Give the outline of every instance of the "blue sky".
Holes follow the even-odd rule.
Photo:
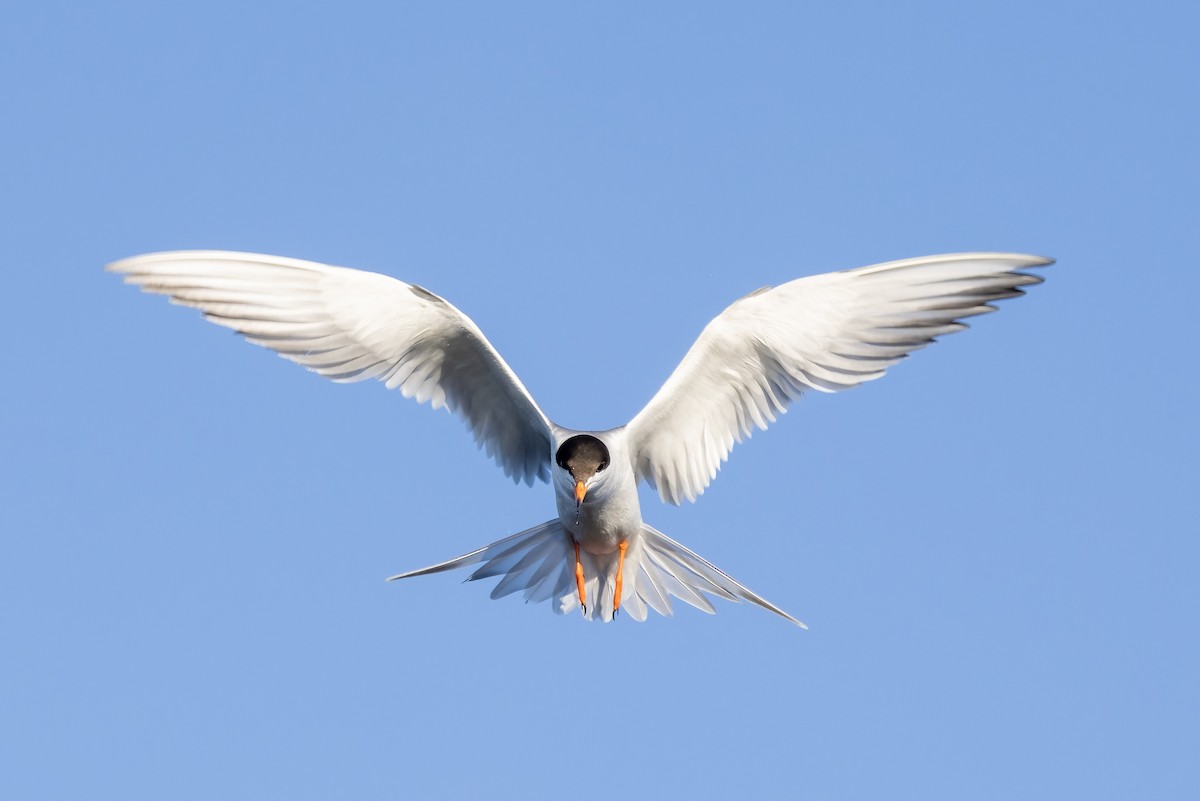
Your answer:
[[[614,797],[899,798],[1179,798],[1196,789],[1200,710],[1196,517],[1194,305],[1198,172],[1196,12],[1180,3],[810,3],[238,4],[9,2],[0,31],[0,242],[8,313],[0,491],[5,574],[0,584],[0,796],[27,799]],[[748,604],[605,626],[556,616],[450,574],[387,585],[383,577],[465,552],[553,515],[550,489],[515,487],[475,448],[459,421],[371,385],[335,386],[102,272],[104,262],[148,251],[189,248],[247,249],[377,270],[432,288],[473,317],[555,421],[600,428],[625,423],[656,390],[709,318],[749,290],[808,274],[942,251],[1015,250],[1057,257],[1045,284],[853,393],[805,398],[778,424],[739,448],[699,504],[675,510],[643,496],[646,519],[811,625],[806,633]],[[575,336],[555,325],[556,305],[579,297],[603,311],[596,331]]]

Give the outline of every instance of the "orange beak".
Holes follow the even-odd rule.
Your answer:
[[[578,505],[583,502],[587,489],[583,481],[577,481],[575,488],[575,497]]]

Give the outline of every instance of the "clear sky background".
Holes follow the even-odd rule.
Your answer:
[[[0,448],[0,796],[16,799],[443,798],[1179,799],[1200,787],[1200,603],[1196,509],[1198,131],[1196,13],[1187,3],[239,3],[58,3],[6,2],[0,27],[0,258],[6,314]],[[811,625],[806,633],[752,606],[721,603],[714,618],[682,605],[673,619],[593,625],[462,583],[462,572],[387,585],[384,577],[470,550],[554,515],[551,489],[515,487],[474,446],[460,422],[369,384],[335,386],[102,272],[105,262],[143,252],[187,248],[245,249],[377,270],[432,288],[474,318],[554,420],[576,428],[621,425],[649,399],[708,320],[745,292],[807,274],[944,251],[1013,250],[1057,257],[1045,284],[852,393],[804,398],[780,423],[739,448],[698,504],[675,510],[643,495],[646,519]],[[556,309],[581,302],[597,310],[593,328],[560,326]]]

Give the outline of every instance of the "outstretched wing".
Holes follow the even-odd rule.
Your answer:
[[[957,320],[996,310],[990,302],[1023,294],[1019,287],[1043,280],[1019,270],[1051,264],[1052,260],[1023,254],[969,253],[926,257],[807,277],[753,293],[732,304],[709,324],[658,393],[627,426],[636,474],[656,488],[663,500],[678,505],[683,498],[694,501],[709,484],[735,443],[752,433],[752,425],[764,430],[792,401],[809,389],[833,393],[877,378],[912,351],[932,343],[935,337],[967,328]]]
[[[282,257],[219,251],[185,251],[148,254],[115,262],[106,267],[146,291],[170,296],[171,302],[200,309],[209,321],[236,330],[248,339],[337,382],[351,382],[374,378],[435,409],[444,405],[466,421],[478,444],[516,481],[548,480],[551,443],[550,423],[520,381],[470,319],[445,300],[424,289],[383,275]]]

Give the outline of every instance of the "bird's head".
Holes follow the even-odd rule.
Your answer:
[[[574,492],[577,508],[582,504],[588,491],[596,482],[600,481],[611,460],[608,448],[599,438],[588,434],[579,434],[571,437],[563,442],[557,451],[555,459],[557,465],[569,478],[574,487]]]

